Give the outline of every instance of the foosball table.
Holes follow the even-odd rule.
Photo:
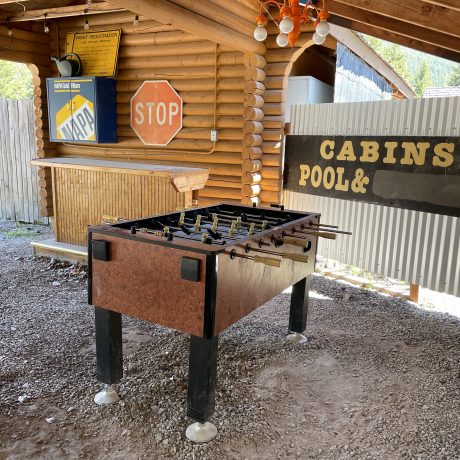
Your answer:
[[[320,225],[320,214],[292,211],[281,209],[221,204],[130,221],[119,219],[114,223],[88,228],[89,303],[95,306],[97,371],[99,380],[108,386],[96,396],[95,401],[100,404],[118,401],[118,396],[112,386],[122,378],[122,336],[121,315],[125,314],[190,334],[189,374],[187,415],[196,422],[187,428],[186,434],[189,439],[199,442],[210,441],[217,433],[217,429],[209,420],[214,411],[216,379],[218,337],[221,332],[292,285],[289,326],[291,340],[305,340],[302,334],[306,327],[310,275],[314,270],[318,237],[336,238],[336,227]]]

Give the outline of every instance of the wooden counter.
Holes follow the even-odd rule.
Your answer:
[[[134,219],[174,211],[179,208],[191,207],[194,200],[198,200],[198,191],[204,187],[209,173],[207,169],[169,166],[143,163],[124,162],[83,158],[59,158],[32,159],[33,166],[50,167],[52,174],[53,206],[56,241],[84,246],[87,244],[86,230],[88,225],[101,225],[103,214],[130,219]]]

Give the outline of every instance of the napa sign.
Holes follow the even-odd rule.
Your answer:
[[[351,200],[356,200],[396,207],[456,216],[460,216],[460,138],[429,137],[361,136],[326,136],[288,135],[286,141],[285,189],[295,192]]]

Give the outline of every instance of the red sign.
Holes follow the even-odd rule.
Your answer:
[[[183,101],[167,80],[160,80],[158,81],[145,81],[131,99],[130,108],[130,123],[132,128],[145,145],[153,145],[164,146],[168,144],[182,127],[182,111]]]

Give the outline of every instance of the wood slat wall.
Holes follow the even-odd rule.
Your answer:
[[[190,207],[192,203],[192,192],[179,193],[174,188],[168,178],[96,171],[53,168],[55,190],[54,188],[55,230],[56,240],[79,245],[86,245],[87,238],[86,225],[99,225],[102,221],[102,216],[106,214],[124,218],[131,219],[174,211],[178,208]]]

